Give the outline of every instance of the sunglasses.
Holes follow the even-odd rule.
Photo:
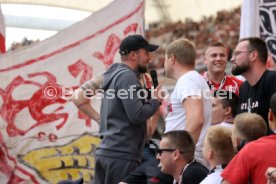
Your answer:
[[[177,150],[175,149],[157,149],[156,152],[161,155],[163,152],[172,152]]]

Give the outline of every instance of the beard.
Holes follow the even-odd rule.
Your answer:
[[[146,73],[147,71],[147,67],[144,67],[140,65],[138,65],[137,70],[138,72],[142,74],[142,73]]]
[[[242,75],[241,74],[246,72],[247,70],[248,72],[249,66],[250,65],[239,65],[241,66],[237,65],[235,66],[233,66],[231,70],[231,73],[236,76],[238,75]]]

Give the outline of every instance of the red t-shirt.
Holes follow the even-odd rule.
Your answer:
[[[220,90],[218,89],[225,90],[235,93],[237,95],[239,95],[239,89],[243,81],[242,81],[238,79],[234,76],[232,76],[225,74],[224,78],[223,79],[220,83],[216,83],[212,81],[208,78],[208,75],[206,71],[203,75],[203,76],[206,80],[208,84],[211,89],[211,91],[216,90]]]
[[[247,184],[250,180],[252,184],[266,184],[267,182],[265,175],[265,171],[266,171],[268,167],[276,167],[276,155],[275,157],[276,149],[276,135],[270,135],[272,136],[267,136],[251,142],[246,145],[241,149],[235,157],[234,157],[223,171],[221,175],[225,181],[226,180],[232,184]]]

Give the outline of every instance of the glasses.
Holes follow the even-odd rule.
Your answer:
[[[161,156],[162,153],[165,152],[172,152],[177,150],[175,149],[157,149],[156,152]]]
[[[245,51],[233,51],[232,57],[234,57],[234,59],[239,55],[244,52],[246,52],[250,53],[254,51],[255,50],[247,50]]]

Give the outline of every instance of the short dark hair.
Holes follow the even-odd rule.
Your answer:
[[[270,101],[270,106],[271,110],[274,114],[276,117],[276,93],[274,93],[271,98]]]
[[[223,108],[230,107],[231,109],[232,116],[235,117],[237,114],[237,110],[239,102],[239,97],[234,93],[230,91],[226,90],[218,90],[214,91],[214,92],[213,96],[221,100],[221,101]],[[223,95],[221,95],[222,93],[220,92],[223,92]]]
[[[258,52],[259,59],[263,62],[262,63],[266,64],[268,56],[268,51],[265,41],[263,39],[256,37],[247,37],[249,38],[244,38],[239,41],[240,42],[244,41],[248,41],[249,43],[248,50],[252,51],[255,50]]]
[[[174,131],[170,131],[164,134],[163,137],[168,139],[173,149],[177,149],[180,151],[181,151],[183,158],[189,162],[193,160],[194,159],[195,145],[195,144],[192,137],[188,131],[184,130],[176,130]]]

